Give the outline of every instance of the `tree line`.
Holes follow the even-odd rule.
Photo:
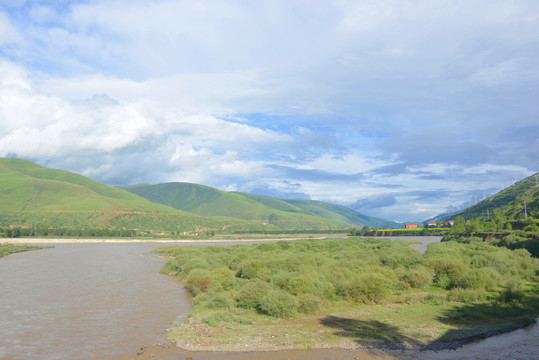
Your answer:
[[[5,227],[0,229],[0,237],[10,238],[29,237],[108,237],[133,237],[137,235],[136,230],[128,229],[86,229],[52,228],[21,228],[17,227],[13,228]]]

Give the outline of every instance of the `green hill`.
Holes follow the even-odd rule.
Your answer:
[[[185,232],[203,231],[207,229],[221,229],[232,224],[248,226],[248,223],[239,219],[215,218],[206,218],[147,200],[130,192],[103,184],[80,175],[61,170],[48,169],[26,160],[7,158],[0,158],[0,226],[4,227],[10,225],[49,228],[81,228],[136,229],[152,232],[168,231]]]
[[[337,216],[321,217],[315,211],[305,212],[300,207],[275,199],[267,198],[266,201],[275,201],[286,210],[274,208],[239,193],[227,193],[205,186],[189,184],[180,187],[174,184],[163,184],[154,186],[145,184],[123,188],[112,187],[71,172],[47,168],[25,160],[9,158],[0,158],[0,227],[4,228],[11,224],[18,227],[43,228],[137,230],[144,233],[176,234],[202,232],[211,230],[232,232],[237,231],[322,230],[345,229],[350,227],[350,223]],[[183,208],[176,203],[178,199],[182,199]],[[136,191],[144,196],[137,196]]]
[[[505,217],[517,219],[525,217],[524,206],[526,202],[527,215],[535,214],[536,216],[539,212],[539,189],[537,177],[539,177],[539,172],[520,181],[492,196],[460,212],[451,217],[461,216],[467,219],[485,217],[496,212]]]
[[[165,183],[167,184],[150,185],[144,184],[122,187],[124,189],[153,201],[202,216],[226,216],[250,220],[255,220],[284,229],[341,229],[349,227],[362,227],[366,225],[370,227],[396,227],[396,223],[365,216],[343,206],[317,201],[295,199],[291,200],[238,192],[227,192],[202,185],[187,183]]]

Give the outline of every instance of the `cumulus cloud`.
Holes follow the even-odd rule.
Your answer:
[[[20,0],[0,5],[0,155],[17,155],[50,166],[75,171],[110,184],[130,184],[138,182],[189,181],[229,189],[333,201],[370,210],[369,214],[403,221],[425,218],[469,200],[469,189],[491,191],[537,171],[539,140],[537,92],[539,75],[539,4],[532,0],[459,2],[436,1],[260,1],[213,0],[202,2],[162,0],[154,1],[111,0],[35,2]]]
[[[240,159],[238,152],[251,154],[254,159],[263,147],[293,141],[290,136],[236,122],[227,121],[208,114],[159,111],[152,103],[135,101],[128,103],[120,103],[105,94],[95,95],[91,98],[75,102],[54,96],[38,94],[24,69],[5,61],[0,66],[0,72],[4,74],[0,92],[0,115],[4,120],[0,129],[0,155],[5,156],[11,154],[56,165],[65,165],[86,175],[120,184],[124,184],[142,177],[142,166],[149,166],[155,172],[146,174],[145,181],[154,180],[211,182],[214,177],[249,177],[264,173],[264,161]],[[129,163],[128,169],[120,163]],[[132,158],[135,153],[138,160]]]

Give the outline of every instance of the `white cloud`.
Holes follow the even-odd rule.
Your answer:
[[[44,93],[59,96],[66,99],[78,100],[90,97],[97,93],[106,93],[121,102],[138,101],[151,101],[166,109],[187,112],[224,113],[237,111],[231,105],[253,100],[268,95],[269,91],[260,79],[259,70],[241,72],[209,73],[197,73],[181,75],[175,75],[138,81],[99,74],[87,75],[79,77],[59,78],[45,78],[37,79],[37,87]]]
[[[160,109],[159,104],[152,101],[139,101],[119,103],[103,94],[81,101],[72,102],[57,96],[39,94],[28,79],[25,70],[5,61],[0,67],[4,80],[0,88],[0,116],[4,119],[0,128],[0,157],[12,154],[31,159],[45,159],[50,163],[60,162],[65,158],[79,157],[77,171],[98,178],[110,176],[107,172],[114,171],[112,164],[122,161],[126,151],[134,151],[147,161],[161,161],[164,165],[156,165],[157,172],[149,175],[168,181],[194,181],[235,186],[225,180],[221,182],[216,178],[249,178],[269,172],[265,168],[266,160],[260,157],[260,147],[294,142],[291,136],[233,121],[229,121],[204,113],[187,113]],[[102,164],[95,164],[96,159],[107,162]],[[248,161],[249,153],[254,158]],[[140,83],[141,88],[147,84]]]
[[[190,144],[179,144],[170,158],[169,163],[175,171],[167,175],[168,181],[180,181],[210,184],[226,184],[223,188],[237,188],[236,184],[227,184],[227,178],[249,178],[264,174],[268,172],[262,163],[254,161],[246,161],[238,159],[238,154],[232,151],[228,151],[220,155],[214,153],[211,149],[207,148],[196,149]],[[216,177],[223,177],[221,182],[215,180]]]
[[[68,2],[26,2],[4,7],[6,12],[0,14],[0,49],[3,59],[0,63],[0,155],[14,154],[82,173],[115,184],[187,180],[232,189],[264,188],[286,194],[307,194],[313,198],[348,203],[361,199],[396,199],[395,204],[377,210],[377,214],[393,218],[406,212],[406,201],[423,214],[463,199],[465,188],[496,188],[517,173],[520,178],[536,169],[538,136],[536,132],[539,24],[539,4],[534,1],[355,1],[341,0],[317,2],[307,1],[137,1],[127,0]],[[420,191],[434,192],[443,192],[439,199],[429,198]],[[94,94],[108,94],[116,103],[104,97],[93,98]],[[452,200],[445,192],[454,191]]]

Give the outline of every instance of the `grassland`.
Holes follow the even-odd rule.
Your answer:
[[[408,242],[383,239],[344,239],[306,240],[226,247],[168,247],[159,249],[157,253],[170,257],[162,271],[178,277],[194,295],[194,309],[188,320],[171,328],[169,338],[182,348],[194,350],[229,350],[240,351],[285,349],[374,347],[391,348],[444,348],[456,346],[465,341],[524,326],[533,322],[539,313],[539,262],[523,249],[513,251],[484,244],[464,244],[453,242],[430,244],[424,255],[408,247]]]

